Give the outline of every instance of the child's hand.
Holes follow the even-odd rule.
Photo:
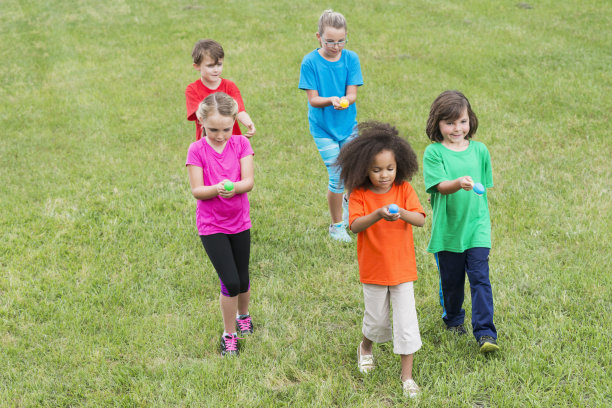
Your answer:
[[[392,215],[389,211],[389,206],[385,206],[378,209],[379,216],[385,220],[388,221],[396,221],[401,218],[400,217],[401,207],[399,212]]]
[[[341,98],[336,96],[334,96],[329,98],[334,108],[334,109],[339,110],[347,109],[341,105]]]
[[[470,191],[473,187],[474,182],[470,176],[463,176],[458,179],[459,183],[461,188],[467,191]]]
[[[221,182],[217,184],[217,190],[218,196],[222,197],[223,198],[229,198],[233,197],[236,193],[235,189],[235,185],[229,192],[225,188],[225,182],[230,180],[225,179],[221,181]]]
[[[255,127],[253,123],[249,124],[251,125],[247,125],[247,132],[243,135],[248,138],[252,137],[255,133],[256,131]]]

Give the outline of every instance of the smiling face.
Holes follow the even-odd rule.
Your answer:
[[[389,192],[396,177],[397,165],[394,153],[389,150],[383,150],[375,156],[368,170],[368,176],[372,186],[371,190],[378,194]]]
[[[332,61],[337,61],[340,57],[347,39],[346,28],[336,28],[327,26],[321,34],[317,32],[316,35],[321,45],[319,52],[325,59]]]
[[[227,141],[232,136],[232,132],[235,119],[230,116],[223,116],[218,112],[214,112],[207,117],[203,124],[206,136],[206,141],[216,150],[223,149]]]
[[[214,89],[219,86],[221,79],[221,75],[223,68],[223,58],[219,58],[216,62],[213,58],[207,55],[203,57],[202,61],[199,65],[193,64],[194,68],[200,72],[202,82],[208,87]]]
[[[455,120],[448,119],[439,121],[439,129],[443,139],[441,143],[448,148],[452,150],[462,150],[469,145],[469,140],[465,138],[469,134],[470,128],[469,118],[467,108],[465,108],[459,117]]]

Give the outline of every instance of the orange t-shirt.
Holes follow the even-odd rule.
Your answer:
[[[361,283],[393,286],[406,282],[417,280],[417,272],[412,229],[412,225],[401,220],[392,222],[382,219],[358,234],[357,243],[357,248],[360,278]],[[358,218],[369,214],[379,208],[394,203],[406,210],[425,214],[415,191],[407,181],[398,186],[394,184],[388,193],[377,194],[367,189],[358,189],[351,192],[349,200],[349,225]]]

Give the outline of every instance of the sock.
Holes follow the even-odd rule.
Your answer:
[[[247,311],[247,313],[243,315],[241,314],[237,314],[237,319],[243,319],[249,317],[249,313]]]
[[[232,334],[225,332],[223,333],[223,337],[230,336],[238,337],[237,336],[237,332],[231,333]]]
[[[342,222],[337,223],[333,224],[334,227],[338,228],[342,228],[344,227],[344,223]]]

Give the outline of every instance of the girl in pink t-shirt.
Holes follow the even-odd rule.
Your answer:
[[[221,284],[220,304],[224,325],[224,331],[221,341],[221,353],[223,355],[238,355],[238,330],[243,335],[253,333],[253,325],[248,310],[250,297],[249,266],[251,225],[247,193],[252,190],[254,182],[253,157],[254,153],[247,138],[241,135],[231,135],[238,110],[238,106],[234,99],[221,91],[205,97],[195,114],[202,125],[205,137],[191,144],[188,151],[186,163],[192,194],[197,199],[196,222],[202,243],[219,277]]]

